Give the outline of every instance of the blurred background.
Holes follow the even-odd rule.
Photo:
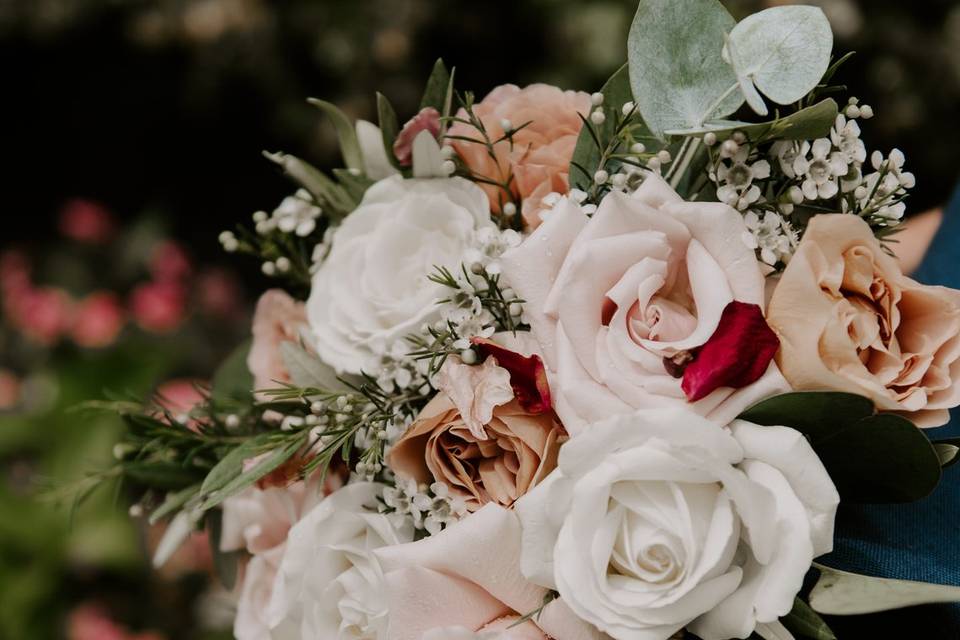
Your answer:
[[[51,486],[63,486],[109,460],[119,424],[111,418],[92,419],[70,408],[107,391],[144,395],[162,384],[169,398],[191,390],[247,332],[251,299],[268,285],[253,263],[225,259],[216,236],[259,209],[272,209],[292,188],[259,154],[281,149],[327,167],[338,161],[332,132],[304,98],[315,95],[338,103],[352,116],[373,119],[374,91],[386,93],[403,119],[413,114],[433,61],[440,56],[457,68],[458,87],[484,94],[498,83],[546,82],[592,92],[624,61],[626,34],[637,0],[512,0],[477,2],[450,0],[0,0],[0,128],[3,225],[0,234],[0,640],[38,639],[103,640],[230,637],[230,596],[210,586],[207,542],[198,536],[162,574],[150,572],[146,558],[159,533],[130,518],[116,496],[99,493],[75,513],[37,498]],[[834,25],[838,50],[858,52],[837,77],[878,114],[864,126],[868,149],[902,148],[919,182],[909,202],[912,214],[943,204],[960,174],[957,118],[960,99],[960,4],[950,0],[819,0]],[[779,1],[730,0],[726,3],[737,17]]]

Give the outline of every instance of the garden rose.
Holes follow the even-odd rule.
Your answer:
[[[486,145],[452,138],[452,144],[469,169],[477,175],[503,183],[513,174],[511,185],[512,197],[522,198],[522,211],[525,223],[531,227],[540,225],[541,198],[552,192],[565,193],[569,190],[569,166],[582,125],[578,113],[588,115],[590,107],[590,96],[584,92],[566,91],[544,84],[533,84],[522,89],[514,85],[503,85],[496,88],[473,107],[474,114],[481,120],[491,142],[504,137],[504,119],[517,128],[531,122],[513,135],[513,146],[506,140],[495,145],[496,161],[488,155]],[[511,199],[502,189],[493,185],[483,185],[494,209],[499,212],[501,203]],[[456,122],[450,129],[447,135],[481,139],[481,135],[472,125]],[[458,117],[467,118],[466,111],[460,110]]]
[[[447,485],[452,495],[463,500],[471,512],[490,502],[509,507],[553,470],[561,443],[565,440],[565,434],[552,411],[535,414],[523,408],[511,389],[509,372],[498,365],[492,356],[480,366],[473,367],[447,360],[441,373],[441,392],[424,408],[417,419],[391,450],[387,464],[400,476],[413,478],[420,483],[441,482]]]
[[[777,627],[779,617],[789,612],[813,558],[831,550],[834,518],[839,497],[829,476],[803,435],[786,427],[762,427],[737,420],[726,430],[689,411],[676,408],[609,417],[569,441],[561,451],[558,469],[515,506],[523,528],[522,571],[534,583],[559,590],[561,600],[582,618],[617,639],[664,640],[684,626],[705,640],[747,637],[760,624]]]
[[[723,203],[685,202],[657,175],[651,174],[632,196],[611,191],[591,219],[571,200],[562,198],[544,222],[523,244],[501,256],[505,279],[525,301],[525,315],[544,354],[555,408],[567,430],[574,436],[589,422],[636,409],[682,405],[720,424],[726,424],[748,406],[767,396],[790,389],[772,362],[759,380],[742,388],[721,387],[695,402],[688,402],[675,371],[669,373],[665,360],[696,353],[717,331],[725,309],[734,301],[763,306],[765,281],[754,254],[740,239],[745,229],[741,214]],[[747,348],[741,358],[757,355]]]
[[[308,513],[290,532],[270,601],[268,615],[272,640],[372,638],[378,640],[386,637],[388,610],[383,587],[383,576],[377,559],[371,552],[379,547],[404,543],[413,540],[413,526],[408,523],[396,529],[386,516],[376,512],[377,499],[383,488],[381,484],[362,482],[348,485],[333,494]]]
[[[903,275],[897,260],[885,253],[866,222],[854,215],[817,215],[810,222],[798,248],[775,289],[768,308],[769,322],[782,339],[778,362],[786,378],[796,389],[844,391],[869,397],[880,410],[900,412],[922,427],[941,426],[949,420],[948,410],[960,403],[960,291],[938,286],[925,286]]]
[[[389,611],[388,633],[376,640],[422,640],[429,637],[451,640],[468,632],[504,631],[522,615],[540,608],[547,592],[524,579],[519,570],[521,543],[520,525],[514,513],[491,503],[467,518],[428,538],[413,543],[379,548],[374,553],[383,569],[385,598]],[[543,608],[541,615],[500,635],[483,633],[480,638],[504,640],[599,640],[605,636],[573,615],[563,601],[555,600]],[[458,629],[449,636],[439,634],[451,628]]]
[[[377,372],[382,358],[395,343],[428,322],[438,319],[437,301],[445,295],[444,287],[427,279],[436,266],[458,267],[478,228],[493,226],[486,196],[478,186],[462,178],[405,180],[396,176],[379,181],[368,189],[360,205],[333,234],[331,252],[314,276],[307,312],[319,356],[340,373]]]
[[[288,341],[298,343],[303,332],[308,329],[307,320],[304,304],[294,299],[281,289],[272,289],[265,292],[258,300],[252,323],[252,344],[248,355],[247,364],[254,378],[254,389],[265,389],[276,387],[278,382],[290,382],[290,375],[281,357],[280,344]]]

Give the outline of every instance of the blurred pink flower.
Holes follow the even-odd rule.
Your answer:
[[[149,269],[154,280],[160,282],[180,282],[188,278],[192,271],[191,263],[183,247],[177,242],[170,240],[166,240],[157,244],[152,251],[149,260]]]
[[[67,202],[62,209],[59,218],[59,230],[66,237],[79,242],[94,244],[102,244],[110,240],[114,235],[116,228],[113,218],[107,209],[95,202],[82,199],[76,199]]]
[[[91,294],[79,302],[75,311],[71,335],[75,343],[82,347],[93,348],[99,348],[108,346],[113,343],[123,327],[125,320],[125,314],[118,297],[113,292],[99,291]]]
[[[23,252],[15,250],[7,250],[0,254],[0,293],[3,293],[5,298],[10,295],[14,295],[16,291],[22,290],[30,287],[30,264],[28,258]]]
[[[136,287],[131,293],[129,303],[131,314],[138,325],[146,331],[156,333],[168,333],[178,328],[184,319],[186,300],[186,296],[182,286],[174,282],[166,281],[148,282]]]
[[[87,603],[77,607],[70,613],[67,624],[67,640],[163,640],[164,636],[154,632],[133,633],[113,620],[103,608],[95,604]]]
[[[157,404],[175,416],[186,415],[197,405],[204,401],[204,395],[197,389],[207,385],[203,380],[182,378],[170,380],[163,383],[155,391]]]
[[[46,346],[53,345],[72,325],[73,303],[68,294],[63,290],[51,287],[34,288],[29,287],[12,293],[7,301],[8,305],[7,311],[13,323],[27,338]]]
[[[440,130],[440,114],[434,107],[426,107],[405,124],[396,139],[393,148],[394,154],[401,165],[408,166],[412,164],[412,151],[413,141],[420,132],[425,130],[430,132],[435,138],[439,136]]]
[[[198,300],[203,311],[209,315],[229,319],[239,315],[242,295],[241,288],[236,276],[230,271],[219,268],[210,268],[201,273],[197,281],[197,287],[199,291]]]
[[[20,378],[12,372],[6,369],[0,369],[0,410],[7,410],[16,407],[20,400],[21,384]]]
[[[294,299],[282,289],[272,289],[265,292],[258,300],[252,323],[253,340],[247,361],[248,367],[254,377],[254,389],[261,390],[276,387],[278,382],[290,382],[290,375],[281,355],[280,347],[283,342],[299,342],[300,332],[307,322],[306,313],[303,303]]]

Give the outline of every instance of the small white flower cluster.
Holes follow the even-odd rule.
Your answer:
[[[900,150],[894,149],[886,159],[878,150],[871,155],[871,165],[876,172],[867,175],[854,191],[856,206],[854,212],[862,216],[882,220],[881,226],[894,226],[899,223],[905,213],[906,205],[902,202],[907,190],[915,186],[915,178],[912,173],[903,171],[905,156]],[[849,208],[848,202],[842,201],[844,212]]]
[[[769,266],[773,267],[779,262],[788,262],[799,242],[798,234],[789,222],[779,212],[767,210],[762,212],[748,211],[744,216],[744,220],[747,230],[743,236],[744,243],[750,248],[758,251],[761,260]]]
[[[430,392],[430,387],[428,383],[427,376],[429,365],[426,360],[417,360],[410,356],[410,344],[404,340],[399,340],[388,346],[381,355],[381,362],[377,370],[377,384],[386,392],[401,391],[413,391],[427,396]]]
[[[321,208],[315,205],[312,196],[305,189],[299,189],[294,195],[286,197],[270,216],[264,211],[257,211],[253,217],[257,234],[265,235],[275,230],[285,233],[293,233],[300,237],[309,236],[316,228],[317,220],[322,213]]]
[[[754,182],[769,179],[771,171],[769,162],[764,159],[750,159],[752,149],[746,144],[741,134],[724,142],[721,146],[716,171],[709,176],[720,185],[717,191],[717,199],[743,212],[760,200],[762,193],[760,187]]]
[[[435,482],[429,485],[418,485],[414,479],[397,479],[395,487],[385,487],[383,491],[383,505],[380,509],[397,527],[401,526],[404,520],[410,519],[417,530],[425,530],[431,535],[437,534],[446,526],[459,520],[467,514],[466,503],[461,499],[451,495],[446,484],[439,482]]]
[[[518,232],[512,229],[501,230],[488,226],[477,231],[474,238],[474,246],[467,250],[463,262],[470,270],[485,269],[490,275],[498,275],[502,271],[498,260],[506,251],[519,245],[523,238]]]

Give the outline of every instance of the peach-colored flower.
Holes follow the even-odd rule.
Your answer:
[[[303,303],[294,299],[281,289],[272,289],[265,292],[258,301],[253,319],[252,328],[253,339],[247,362],[249,370],[254,375],[254,389],[265,389],[277,386],[276,382],[290,382],[290,376],[281,356],[280,345],[284,342],[299,342],[301,328],[306,326],[306,313]]]
[[[895,259],[885,253],[867,224],[857,216],[832,214],[813,217],[795,254],[780,279],[769,304],[768,321],[781,338],[781,349],[777,359],[785,378],[797,389],[842,391],[868,396],[880,410],[901,412],[921,427],[941,426],[949,420],[948,410],[960,402],[960,290],[922,285],[904,275]]]
[[[74,342],[83,347],[92,348],[100,348],[108,346],[113,343],[123,327],[125,315],[117,296],[110,292],[95,292],[79,302],[76,307],[71,333]]]
[[[436,138],[440,132],[441,126],[439,113],[434,107],[426,107],[405,124],[395,140],[393,150],[398,162],[403,166],[410,166],[412,162],[412,152],[414,140],[420,132],[427,131]]]
[[[546,590],[527,581],[521,574],[521,527],[514,513],[492,503],[469,517],[424,540],[405,544],[383,547],[373,552],[382,566],[389,611],[390,640],[454,639],[464,638],[455,631],[502,631],[518,621],[520,616],[543,606]],[[597,640],[606,637],[590,625],[577,618],[562,600],[555,600],[545,606],[540,614],[508,631],[504,636],[491,635],[513,640]],[[429,600],[430,606],[424,609],[425,598]]]
[[[555,468],[560,446],[566,435],[552,411],[535,415],[525,410],[513,396],[509,383],[509,374],[497,365],[493,358],[488,358],[482,367],[472,367],[447,361],[441,378],[449,393],[439,393],[423,410],[418,419],[394,446],[387,461],[397,474],[424,482],[439,481],[447,484],[452,495],[462,498],[471,512],[490,502],[509,507]],[[471,383],[476,391],[472,398],[465,392]]]
[[[513,128],[519,129],[513,136],[513,146],[506,140],[495,145],[496,162],[490,157],[484,144],[452,139],[452,144],[469,169],[478,175],[504,184],[512,174],[511,195],[495,185],[482,184],[495,211],[511,199],[521,198],[524,222],[533,229],[540,224],[541,199],[551,192],[567,193],[569,186],[569,166],[582,125],[578,113],[586,115],[590,107],[590,96],[583,92],[565,91],[547,84],[533,84],[522,89],[514,85],[501,85],[473,107],[474,114],[481,120],[491,142],[504,136],[503,121],[507,120]],[[457,122],[450,129],[447,135],[483,139],[473,126]],[[465,119],[467,115],[462,109],[457,116]]]

